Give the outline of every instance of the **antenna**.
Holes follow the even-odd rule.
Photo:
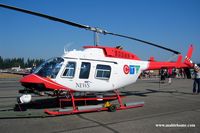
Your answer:
[[[67,52],[64,46],[64,53],[65,55],[68,51]]]
[[[64,47],[64,54],[68,53],[69,51],[70,46],[73,45],[73,42],[71,42],[67,43]]]

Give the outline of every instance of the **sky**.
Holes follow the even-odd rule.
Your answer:
[[[98,27],[107,31],[130,36],[152,42],[178,51],[185,55],[190,44],[194,45],[195,49],[192,60],[199,63],[200,61],[200,0],[58,0],[1,0],[0,3],[46,14],[93,27]],[[41,58],[46,59],[62,55],[65,47],[68,51],[73,49],[82,50],[85,45],[94,45],[94,36],[92,32],[42,18],[14,11],[8,9],[0,8],[0,57],[7,58],[22,57],[26,59],[29,58]],[[120,45],[124,47],[124,49],[133,53],[143,60],[148,60],[150,56],[154,56],[156,60],[162,61],[175,60],[176,56],[173,53],[138,42],[109,35],[100,35],[99,45],[104,46],[115,46]]]

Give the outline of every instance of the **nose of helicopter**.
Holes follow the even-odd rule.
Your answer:
[[[33,84],[42,84],[46,87],[45,88],[56,90],[70,90],[69,88],[59,84],[49,78],[45,77],[41,77],[35,74],[31,74],[26,76],[25,76],[22,78],[21,78],[20,82],[23,86],[27,86]]]
[[[40,79],[39,76],[38,76],[34,74],[30,74],[30,75],[25,76],[22,78],[20,80],[21,83],[43,83],[40,76]]]

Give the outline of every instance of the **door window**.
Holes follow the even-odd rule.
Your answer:
[[[82,79],[88,79],[89,77],[90,71],[91,63],[86,62],[82,62],[81,67],[79,78]]]

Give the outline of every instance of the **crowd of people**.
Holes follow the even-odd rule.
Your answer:
[[[188,76],[184,69],[177,69],[173,68],[175,69],[162,69],[158,71],[160,72],[152,71],[145,71],[141,74],[140,78],[146,78],[159,77],[162,79],[160,80],[165,80],[165,79],[170,77],[171,78],[187,78]],[[192,71],[191,76],[193,76],[193,72]]]
[[[193,64],[193,68],[191,69],[174,69],[176,68],[170,69],[163,69],[159,70],[159,72],[155,73],[157,72],[151,71],[146,71],[141,74],[140,78],[147,78],[158,77],[156,78],[160,77],[160,83],[165,83],[166,81],[166,79],[168,79],[168,83],[171,84],[172,82],[172,78],[190,78],[194,79],[193,88],[193,94],[199,94],[200,92],[200,68],[197,64]]]

